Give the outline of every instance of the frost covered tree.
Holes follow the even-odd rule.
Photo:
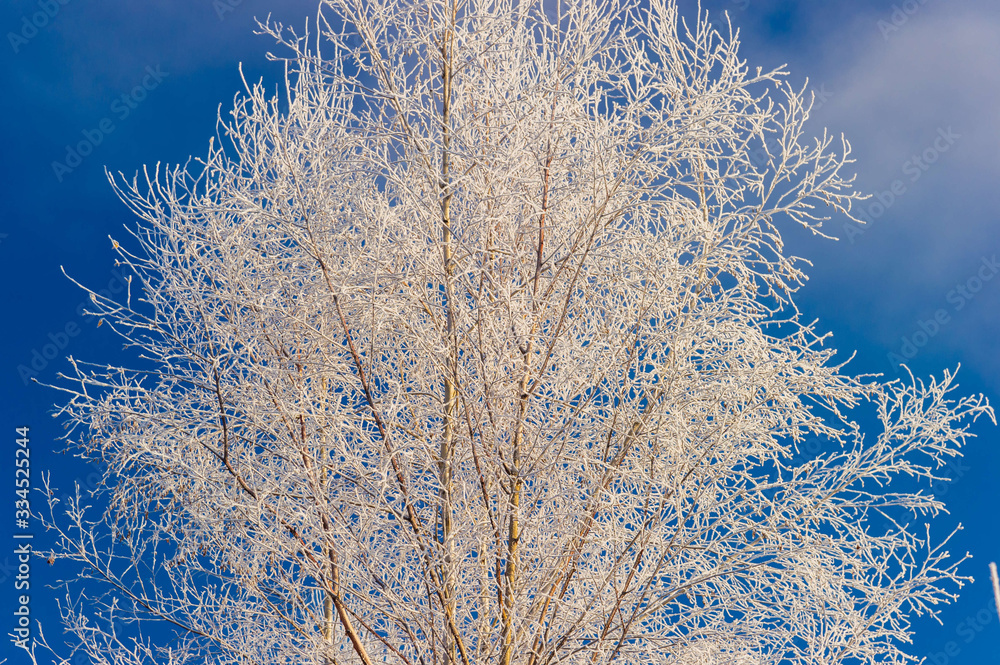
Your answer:
[[[248,84],[203,160],[112,183],[141,221],[117,250],[133,281],[119,301],[93,295],[92,310],[136,352],[134,368],[74,362],[62,414],[81,456],[104,462],[107,476],[97,506],[51,499],[46,521],[59,535],[53,554],[103,585],[104,596],[69,587],[61,618],[80,648],[100,663],[302,663],[438,665],[905,663],[912,615],[932,614],[966,579],[925,524],[943,505],[925,490],[885,488],[903,475],[929,481],[970,436],[969,423],[993,412],[982,397],[951,398],[955,377],[889,383],[850,374],[793,305],[803,263],[783,251],[780,227],[797,224],[820,235],[826,214],[852,217],[849,143],[805,133],[811,99],[780,70],[764,72],[741,61],[733,29],[680,19],[674,0],[365,0],[327,0],[305,37],[272,22],[261,27],[289,50],[281,95]],[[127,625],[163,624],[176,634],[165,641]],[[799,451],[806,440],[825,443],[815,455]]]

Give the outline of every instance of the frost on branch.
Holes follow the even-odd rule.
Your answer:
[[[954,378],[886,384],[849,374],[793,305],[803,262],[784,253],[778,227],[797,223],[819,234],[828,213],[848,216],[859,196],[844,173],[849,143],[805,134],[810,101],[778,71],[749,70],[729,29],[681,21],[672,1],[493,2],[327,1],[306,38],[271,23],[261,27],[288,48],[286,88],[280,98],[249,85],[202,161],[111,182],[140,220],[131,240],[115,247],[134,279],[122,303],[95,296],[94,310],[135,354],[134,368],[75,363],[62,413],[82,454],[106,465],[98,506],[51,504],[49,523],[61,536],[56,555],[79,562],[106,595],[67,595],[63,621],[93,660],[112,663],[399,663],[403,665],[905,663],[911,615],[931,613],[966,580],[925,522],[943,508],[929,493],[897,490],[900,475],[927,483],[970,436],[969,423],[993,412],[983,398],[953,398]],[[114,625],[124,615],[178,632],[162,644]],[[826,442],[817,456],[797,452],[808,436]],[[850,413],[857,406],[881,424],[864,430]],[[768,160],[750,159],[759,145],[767,145]]]

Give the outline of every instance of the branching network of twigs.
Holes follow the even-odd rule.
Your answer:
[[[289,54],[282,94],[248,84],[203,160],[111,181],[141,222],[116,248],[132,280],[119,301],[93,294],[92,312],[125,340],[134,368],[74,362],[61,414],[82,454],[104,464],[103,504],[51,498],[46,523],[59,534],[58,565],[73,560],[104,595],[67,591],[62,622],[94,662],[134,665],[150,663],[481,665],[904,663],[911,618],[953,597],[959,562],[923,526],[943,505],[927,492],[889,491],[899,475],[928,479],[967,441],[971,421],[994,414],[982,396],[953,398],[954,377],[886,383],[851,375],[793,304],[804,261],[785,255],[778,226],[799,224],[819,235],[827,215],[852,216],[848,142],[806,132],[811,97],[779,71],[752,70],[739,58],[733,29],[679,16],[674,0],[327,0],[304,37],[276,23],[260,24]],[[861,427],[849,411],[868,407],[874,427]],[[825,442],[816,455],[799,452],[809,436]],[[174,636],[160,641],[144,625],[167,626]]]

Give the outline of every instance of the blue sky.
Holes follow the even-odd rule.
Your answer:
[[[766,68],[787,63],[793,83],[808,80],[821,99],[812,126],[846,134],[853,145],[859,188],[877,195],[866,203],[870,225],[845,227],[842,218],[829,223],[836,243],[787,229],[789,250],[815,264],[798,300],[804,314],[834,333],[833,345],[847,355],[857,349],[853,372],[896,374],[889,354],[903,355],[919,377],[960,365],[961,391],[983,393],[1000,406],[1000,97],[1000,6],[995,0],[819,1],[712,0],[701,5],[715,15],[726,9],[741,32],[744,58]],[[0,412],[5,452],[13,458],[15,427],[31,427],[33,485],[46,470],[61,489],[94,470],[60,453],[59,429],[48,413],[59,395],[24,381],[26,367],[44,382],[66,367],[64,356],[113,359],[121,345],[77,312],[84,295],[59,270],[95,288],[118,289],[108,235],[122,236],[132,219],[106,182],[104,168],[131,174],[144,164],[175,163],[205,152],[220,103],[225,112],[241,85],[238,64],[242,62],[248,79],[278,81],[279,67],[264,58],[273,41],[253,34],[254,18],[268,15],[299,26],[316,11],[315,0],[209,0],[151,1],[14,0],[0,9],[3,159],[0,163],[0,312]],[[941,616],[943,624],[917,618],[914,653],[934,663],[989,663],[1000,650],[1000,624],[991,605],[987,563],[1000,558],[1000,483],[994,482],[1000,429],[981,422],[962,462],[947,471],[953,482],[942,485],[951,513],[939,519],[938,534],[964,524],[949,550],[974,555],[963,571],[977,578]],[[13,506],[0,517],[0,595],[14,597]],[[33,562],[31,607],[35,619],[53,615],[57,593],[41,586],[59,576],[57,568]],[[66,148],[87,138],[93,153],[75,158]],[[27,662],[5,642],[0,651],[11,663]],[[48,6],[44,27],[31,29],[30,18]],[[12,629],[10,614],[3,612],[3,634]],[[681,2],[689,17],[696,2]]]

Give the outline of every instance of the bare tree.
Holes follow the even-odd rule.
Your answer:
[[[140,218],[130,248],[114,243],[133,280],[120,302],[93,295],[93,310],[144,359],[133,369],[76,362],[63,414],[83,455],[106,462],[106,510],[51,501],[48,522],[62,537],[54,555],[82,563],[85,575],[109,585],[103,598],[67,594],[62,620],[96,662],[337,663],[437,665],[904,663],[910,615],[930,613],[965,580],[923,523],[943,506],[927,493],[883,490],[900,475],[927,480],[967,440],[969,423],[992,410],[982,397],[951,399],[954,379],[884,383],[848,374],[793,304],[803,262],[784,253],[778,226],[797,223],[818,234],[826,211],[848,216],[859,197],[843,173],[851,149],[847,141],[806,135],[810,99],[779,71],[748,70],[731,28],[680,20],[674,0],[427,0],[327,0],[306,38],[271,22],[262,28],[288,48],[286,88],[277,98],[250,84],[202,162],[111,182]],[[173,641],[128,637],[115,617],[172,626]],[[808,436],[827,443],[816,456],[798,452]],[[878,425],[863,429],[852,417],[857,405]]]

